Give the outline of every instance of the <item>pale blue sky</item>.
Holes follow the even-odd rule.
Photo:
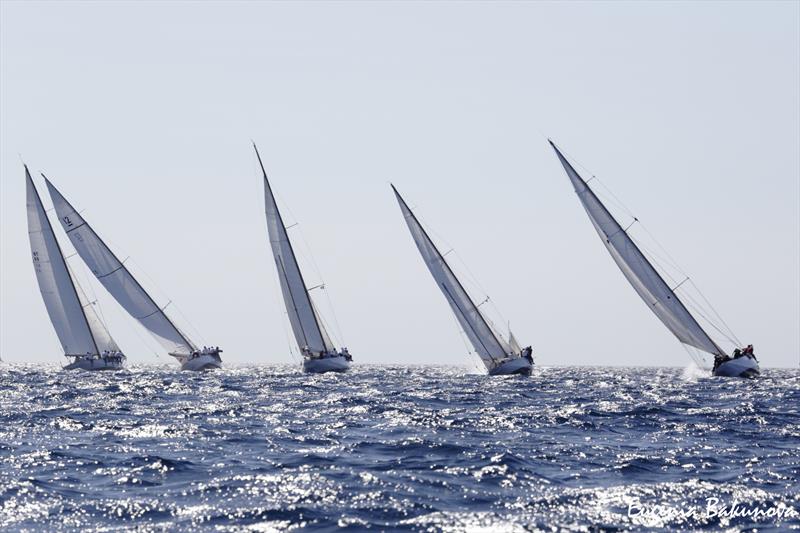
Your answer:
[[[32,170],[44,171],[114,249],[152,277],[162,304],[171,298],[203,336],[198,341],[222,345],[229,364],[291,363],[284,313],[266,237],[261,183],[249,139],[257,141],[288,223],[297,220],[322,272],[346,342],[359,361],[386,363],[463,363],[466,351],[448,307],[418,255],[387,183],[393,182],[426,224],[455,248],[524,344],[532,344],[540,364],[686,365],[687,354],[628,286],[598,239],[544,137],[550,136],[600,178],[641,220],[692,277],[742,340],[754,343],[764,366],[796,366],[800,349],[800,10],[798,2],[528,3],[307,3],[0,2],[0,292],[0,354],[8,361],[56,362],[64,359],[36,285],[27,238],[22,155]],[[92,279],[112,333],[133,362],[159,362],[149,347],[156,346]]]

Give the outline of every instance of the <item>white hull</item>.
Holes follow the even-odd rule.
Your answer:
[[[489,371],[489,375],[495,376],[498,375],[510,375],[519,374],[529,376],[532,368],[532,363],[523,357],[518,357],[500,364]]]
[[[736,377],[751,378],[760,374],[760,368],[758,363],[755,359],[746,356],[742,356],[723,363],[713,371],[713,376],[728,377]]]
[[[222,368],[222,364],[221,357],[217,354],[208,354],[191,357],[181,354],[169,354],[177,359],[181,364],[181,370],[192,371],[202,371]]]
[[[65,366],[63,370],[85,370],[89,371],[112,370],[121,370],[124,366],[124,360],[116,359],[109,360],[100,358],[94,358],[80,357],[71,363]]]
[[[303,364],[303,368],[305,372],[312,373],[339,372],[343,372],[347,371],[350,365],[344,356],[338,355],[340,356],[326,357],[321,359],[313,358],[315,359],[305,358]]]

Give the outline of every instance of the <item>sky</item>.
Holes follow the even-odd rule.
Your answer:
[[[594,186],[605,186],[632,213],[688,274],[743,343],[753,343],[764,367],[797,366],[800,356],[800,2],[438,2],[308,2],[0,2],[0,357],[11,362],[61,363],[64,358],[37,287],[26,230],[24,160],[34,172],[45,203],[51,205],[38,171],[46,175],[152,292],[196,342],[222,346],[227,365],[292,364],[290,334],[267,239],[261,178],[250,139],[257,143],[288,226],[310,286],[326,282],[325,291],[313,291],[335,336],[360,362],[392,364],[465,364],[471,361],[455,320],[416,250],[389,186],[393,183],[430,231],[474,292],[504,331],[509,322],[522,346],[532,344],[538,365],[686,365],[689,358],[675,338],[646,308],[614,264],[588,220],[546,138],[553,138]],[[69,259],[132,364],[175,364],[93,279],[76,256]],[[56,222],[57,235],[68,254],[73,249]]]

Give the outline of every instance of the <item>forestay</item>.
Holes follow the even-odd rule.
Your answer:
[[[498,361],[515,353],[504,339],[495,333],[454,274],[442,255],[396,189],[393,185],[392,187],[404,217],[417,247],[437,284],[449,303],[458,321],[477,353],[488,369],[492,369]]]
[[[612,257],[635,290],[648,306],[673,334],[683,343],[714,355],[726,353],[708,335],[629,236],[554,144],[550,141],[590,219]]]
[[[99,348],[96,344],[75,285],[40,198],[26,166],[25,168],[27,187],[26,196],[29,237],[34,268],[39,286],[47,311],[64,351],[68,355],[83,355],[87,353],[95,354],[99,353]]]
[[[301,349],[305,348],[315,353],[336,351],[314,307],[306,286],[274,196],[258,150],[254,145],[264,180],[265,209],[269,239],[277,269],[282,293],[292,329],[298,345]]]
[[[58,218],[78,253],[96,277],[126,311],[143,325],[170,354],[188,354],[196,349],[195,345],[183,334],[143,288],[124,265],[75,209],[45,177],[47,184]]]

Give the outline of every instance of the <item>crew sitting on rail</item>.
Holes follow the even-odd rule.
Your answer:
[[[522,350],[522,351],[521,355],[526,359],[532,364],[533,364],[532,352],[532,348],[533,347],[529,346]]]

